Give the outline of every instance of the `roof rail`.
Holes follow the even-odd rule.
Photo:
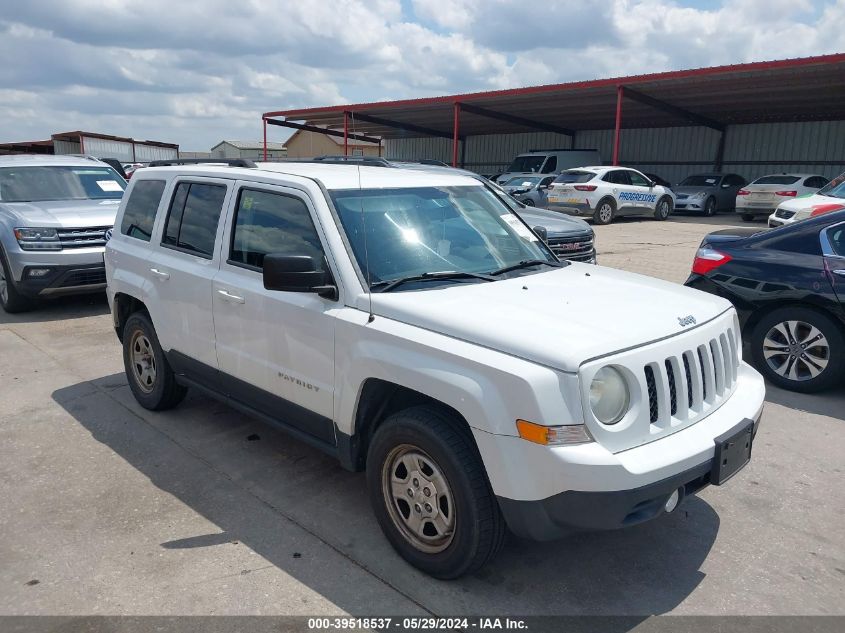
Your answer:
[[[354,163],[360,163],[364,165],[390,167],[392,166],[389,161],[384,158],[371,156],[354,156],[332,155],[315,156],[312,160],[314,162],[337,164]]]
[[[193,158],[189,159],[175,159],[157,160],[149,162],[149,167],[158,167],[184,165],[199,164],[222,164],[234,167],[255,168],[256,164],[252,160],[240,158],[233,159],[231,158]]]
[[[386,158],[390,162],[406,163],[445,167],[452,167],[447,163],[436,159],[420,158],[416,159],[402,158]]]

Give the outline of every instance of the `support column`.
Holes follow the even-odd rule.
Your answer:
[[[268,156],[267,151],[267,120],[264,118],[262,118],[263,126],[263,160],[266,161]]]
[[[344,121],[343,136],[344,144],[343,142],[344,148],[344,156],[348,156],[348,126],[349,112],[344,110]]]
[[[459,102],[455,102],[453,114],[454,118],[453,129],[453,136],[452,167],[457,167],[458,163],[458,150],[460,125],[460,114],[461,106]]]
[[[716,155],[714,163],[714,171],[718,172],[722,171],[724,159],[725,145],[726,141],[727,127],[725,127],[721,132]]]
[[[612,165],[617,166],[619,158],[620,138],[620,134],[622,115],[622,103],[624,92],[624,87],[620,85],[617,88],[617,98],[615,124],[613,144],[612,161]]]

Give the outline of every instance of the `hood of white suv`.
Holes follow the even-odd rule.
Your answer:
[[[577,372],[583,362],[611,353],[633,348],[686,331],[725,312],[732,306],[725,300],[675,284],[613,269],[575,263],[563,268],[494,282],[460,283],[430,290],[399,291],[390,293],[373,293],[372,300],[375,314],[467,341],[564,371]]]
[[[87,227],[113,225],[120,202],[119,198],[107,200],[69,200],[29,202],[0,202],[0,213],[10,219],[15,226],[20,227],[80,228]]]

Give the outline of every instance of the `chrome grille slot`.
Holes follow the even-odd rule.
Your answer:
[[[67,249],[91,247],[104,246],[106,241],[105,238],[105,232],[114,227],[108,226],[103,227],[69,228],[61,228],[56,230],[63,249]]]

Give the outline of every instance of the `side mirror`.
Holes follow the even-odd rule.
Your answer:
[[[546,228],[541,226],[536,226],[532,228],[534,232],[543,242],[548,242],[548,233]]]
[[[654,181],[649,180],[649,188],[652,188],[656,186],[658,184]]]
[[[291,255],[269,254],[264,257],[263,266],[263,282],[265,289],[277,291],[315,293],[322,297],[336,300],[338,296],[336,285],[326,284],[327,273],[319,271],[313,257],[306,255]]]

